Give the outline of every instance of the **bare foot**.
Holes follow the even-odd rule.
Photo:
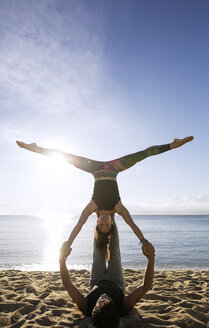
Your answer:
[[[174,141],[170,144],[170,148],[172,149],[177,148],[183,145],[188,142],[192,141],[194,138],[193,136],[188,136],[190,137],[186,137],[182,139],[174,139]]]
[[[17,145],[22,148],[24,148],[31,151],[36,151],[34,150],[38,148],[36,147],[38,147],[36,143],[27,144],[23,142],[19,141],[16,141]]]

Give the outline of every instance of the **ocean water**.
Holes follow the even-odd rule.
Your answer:
[[[0,215],[0,270],[10,269],[27,270],[59,270],[58,261],[59,249],[62,243],[68,238],[70,233],[79,217],[69,217],[44,215],[39,217],[35,216],[4,216]],[[169,269],[173,270],[182,269],[190,269],[209,270],[209,216],[190,216],[176,215],[172,216],[166,215],[162,216],[156,215],[138,216],[133,216],[135,223],[139,226],[146,238],[152,242],[156,250],[156,270]],[[135,235],[121,217],[116,216],[116,222],[119,232],[122,263],[124,268],[140,269],[145,268],[146,260],[141,251],[141,248]],[[85,268],[90,269],[92,261],[93,241],[93,231],[96,221],[96,216],[92,215],[84,226],[74,242],[72,252],[67,262],[69,268],[81,269]]]

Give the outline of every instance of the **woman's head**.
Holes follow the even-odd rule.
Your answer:
[[[94,235],[96,242],[97,247],[101,248],[105,248],[110,243],[111,237],[115,230],[114,216],[114,212],[106,211],[99,211],[101,212],[97,212],[98,219],[97,220],[97,224],[95,228]]]
[[[113,211],[109,211],[101,210],[102,211],[98,211],[97,214],[98,219],[97,220],[97,226],[100,232],[105,234],[109,232],[111,229],[112,225],[114,221],[114,213]]]

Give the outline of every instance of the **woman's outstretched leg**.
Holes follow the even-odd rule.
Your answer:
[[[156,155],[181,146],[188,142],[193,140],[192,136],[181,139],[176,139],[170,144],[155,146],[150,147],[142,151],[137,152],[111,161],[105,162],[97,161],[87,158],[66,153],[58,150],[52,149],[48,149],[40,147],[35,143],[27,144],[23,142],[17,141],[18,146],[25,149],[48,156],[58,155],[62,155],[66,161],[78,168],[89,173],[93,173],[97,171],[102,169],[113,170],[117,172],[120,172],[129,168],[136,164],[138,162],[150,156]]]
[[[160,154],[162,153],[181,146],[188,142],[193,140],[193,136],[187,137],[186,137],[182,139],[174,139],[173,143],[168,144],[153,146],[141,151],[131,154],[125,156],[105,163],[105,168],[109,169],[113,169],[118,172],[120,172],[129,168],[136,164],[138,162],[143,160],[148,157]]]
[[[188,136],[190,137],[186,137],[182,139],[176,139],[178,138],[174,139],[174,140],[170,145],[171,150],[172,149],[177,148],[183,145],[188,142],[192,141],[194,138],[193,136]]]
[[[60,155],[62,156],[64,160],[78,168],[89,173],[93,173],[104,168],[105,162],[97,161],[87,158],[67,153],[64,152],[59,150],[53,149],[49,149],[37,146],[37,144],[35,143],[27,144],[23,142],[17,141],[16,140],[17,145],[22,148],[24,148],[30,151],[38,153],[44,155],[49,156],[53,156]]]

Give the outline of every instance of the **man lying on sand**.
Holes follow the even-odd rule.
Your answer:
[[[148,242],[142,246],[142,250],[148,261],[143,283],[126,297],[124,294],[125,286],[121,262],[118,233],[116,225],[112,235],[109,248],[110,254],[110,259],[108,262],[108,266],[106,269],[107,247],[100,248],[94,237],[93,261],[90,280],[90,293],[86,296],[83,295],[71,281],[69,273],[66,266],[66,251],[65,244],[61,247],[60,254],[60,270],[63,283],[70,296],[84,315],[88,316],[92,316],[93,323],[95,327],[106,328],[118,328],[119,326],[120,316],[124,316],[133,309],[135,304],[140,300],[151,287],[153,279],[155,250],[151,243]],[[71,253],[72,248],[71,247],[67,256]]]

